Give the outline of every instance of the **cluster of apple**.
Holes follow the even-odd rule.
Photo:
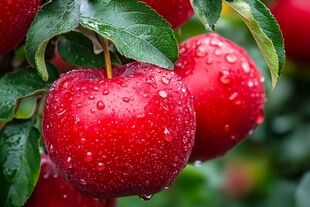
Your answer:
[[[144,199],[149,199],[151,195],[170,186],[188,162],[205,161],[222,155],[249,135],[258,124],[262,123],[265,98],[263,78],[254,63],[242,48],[215,33],[209,33],[188,39],[179,45],[179,57],[173,72],[147,63],[133,62],[113,70],[113,78],[107,78],[106,71],[99,69],[85,69],[73,70],[62,75],[52,86],[47,97],[43,117],[43,139],[50,158],[59,174],[73,186],[85,195],[102,199],[111,199],[122,196],[137,195]],[[53,169],[46,155],[42,155],[42,169],[37,188],[44,182],[61,187],[58,192],[51,192],[52,188],[36,191],[33,196],[41,197],[41,193],[56,194],[61,192],[62,196],[77,196],[81,206],[88,202],[93,202],[92,206],[114,206],[114,201],[93,200],[89,201],[64,182]],[[176,28],[188,20],[194,13],[188,0],[171,0],[169,7],[161,5],[166,4],[164,0],[143,0]],[[9,44],[2,44],[6,37],[0,34],[0,55],[4,54],[16,46],[22,38],[13,37]],[[11,0],[0,1],[0,8],[11,8],[14,12],[24,11],[22,7],[10,7]],[[19,4],[37,11],[40,1],[27,1]],[[18,21],[14,22],[6,21],[20,29]],[[30,12],[29,25],[33,19],[35,12]],[[0,22],[0,27],[8,27],[4,23]],[[13,27],[11,34],[22,34],[13,31]],[[35,202],[31,196],[29,203]]]

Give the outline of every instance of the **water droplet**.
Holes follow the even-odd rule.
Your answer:
[[[243,62],[242,61],[241,66],[244,72],[249,73],[250,71],[250,67],[249,63],[245,62]]]
[[[98,91],[99,89],[99,87],[95,86],[93,88],[94,91]]]
[[[210,42],[210,44],[214,46],[219,46],[220,47],[224,44],[219,40],[215,39],[212,39]]]
[[[70,168],[69,169],[73,168],[72,162],[71,164],[72,158],[70,157],[68,157],[65,164],[66,168]]]
[[[259,113],[258,118],[257,116],[256,123],[258,124],[262,124],[264,120],[264,114],[262,109]]]
[[[199,57],[203,57],[207,55],[207,48],[203,46],[199,46],[196,51],[196,56]]]
[[[232,94],[229,98],[230,101],[234,101],[232,102],[236,105],[240,105],[241,104],[241,100],[239,98],[239,94],[236,92],[232,93]]]
[[[109,92],[106,88],[103,92],[103,95],[108,95],[109,93]]]
[[[149,97],[148,96],[148,94],[143,94],[142,96],[145,98]]]
[[[227,54],[226,57],[225,56],[227,62],[230,63],[235,63],[237,60],[237,56],[234,54]]]
[[[105,103],[104,105],[103,101],[99,100],[101,101],[98,101],[96,105],[98,110],[103,110],[105,107]]]
[[[85,144],[86,140],[83,136],[80,140],[81,143],[84,144]]]
[[[249,87],[253,87],[254,85],[255,84],[251,81],[249,81],[248,84]]]
[[[82,105],[83,104],[79,103],[75,106],[78,108],[82,107]]]
[[[80,179],[79,182],[81,185],[86,185],[87,183],[84,179]]]
[[[164,133],[164,139],[169,142],[171,142],[173,140],[173,136],[170,132],[170,130],[166,127],[165,126]]]
[[[219,74],[219,79],[221,83],[225,84],[229,84],[231,81],[230,73],[227,71],[220,71]]]
[[[107,167],[101,162],[99,162],[96,167],[97,171],[102,171]]]
[[[236,138],[235,134],[234,136],[233,134],[231,137],[231,140],[235,140]]]
[[[222,54],[222,51],[220,49],[216,49],[214,52],[214,54],[218,56]]]
[[[140,198],[145,201],[149,200],[154,196],[151,194],[149,195],[139,195]]]
[[[162,98],[166,98],[168,95],[166,91],[162,90],[158,91],[158,93]]]
[[[122,100],[127,103],[131,100],[130,99],[129,97],[123,97],[123,99]]]
[[[66,200],[67,196],[66,193],[65,195],[64,193],[63,198],[65,198]]]
[[[54,153],[54,149],[53,145],[50,145],[49,149],[49,153]]]
[[[230,128],[229,124],[226,124],[224,127],[224,129],[227,133],[230,129]]]
[[[91,95],[87,98],[90,100],[94,100],[95,98],[95,96],[93,95]]]
[[[170,83],[170,79],[169,79],[166,77],[162,77],[161,79],[164,84],[167,85]]]
[[[87,152],[85,157],[85,161],[88,161],[86,162],[92,161],[93,157],[91,152]]]
[[[146,78],[146,82],[152,86],[152,87],[156,89],[157,87],[157,85],[155,79],[152,75],[148,75],[150,76],[144,77]]]
[[[213,63],[213,58],[209,57],[208,59],[207,57],[206,63],[209,65]]]
[[[194,161],[194,166],[197,167],[201,167],[202,165],[202,161],[198,160]]]

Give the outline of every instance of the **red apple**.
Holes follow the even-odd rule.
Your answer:
[[[194,12],[190,3],[190,0],[141,0],[154,9],[157,13],[161,15],[171,24],[172,28],[176,29],[177,28],[179,27],[187,21],[193,16]]]
[[[51,63],[56,67],[59,73],[63,73],[67,72],[76,68],[75,66],[68,63],[64,60],[62,58],[58,52],[57,45],[58,40],[57,42],[56,40],[54,51],[54,55],[52,59],[51,58]]]
[[[79,207],[89,207],[87,206],[96,207],[116,207],[116,199],[108,200],[102,200],[94,199],[90,197],[83,195],[68,183],[56,172],[52,163],[49,157],[45,154],[41,152],[41,170],[39,179],[33,192],[31,196],[28,200],[24,207],[66,207],[70,206]]]
[[[16,47],[22,40],[25,36],[36,14],[40,7],[41,0],[0,0],[0,6],[1,10],[0,15],[0,56],[4,55]]]
[[[74,70],[61,76],[52,86],[47,98],[43,116],[43,140],[51,158],[59,172],[65,179],[82,192],[93,197],[104,198],[109,198],[132,195],[140,195],[145,198],[171,185],[174,180],[187,163],[193,144],[196,125],[193,101],[190,95],[178,76],[173,72],[148,64],[135,62],[114,70],[114,78],[110,79],[106,78],[106,70],[92,69],[86,69]]]
[[[263,83],[263,78],[254,63],[243,49],[232,42],[214,33],[210,33],[191,38],[180,44],[179,51],[179,58],[175,66],[175,71],[182,79],[194,98],[195,109],[197,114],[197,129],[195,139],[195,144],[191,156],[191,161],[198,160],[202,161],[212,159],[222,155],[238,143],[245,139],[253,130],[255,126],[263,121],[263,110],[265,99],[265,95]]]
[[[310,62],[310,9],[310,1],[300,0],[278,0],[271,6],[271,10],[278,22],[282,31],[284,39],[286,51],[288,56],[296,60],[307,62]]]

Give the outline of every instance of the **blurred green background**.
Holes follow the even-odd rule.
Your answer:
[[[216,32],[245,48],[253,59],[265,77],[265,86],[268,99],[265,108],[265,119],[263,124],[257,127],[253,134],[245,141],[230,151],[223,157],[203,163],[198,162],[193,165],[188,165],[171,188],[154,195],[150,200],[145,201],[136,196],[121,198],[117,201],[120,207],[220,207],[310,207],[310,65],[297,63],[287,58],[286,63],[279,82],[275,89],[271,88],[269,70],[250,32],[237,15],[227,9],[216,26]],[[182,41],[191,36],[205,33],[204,25],[194,16],[190,21],[176,32],[177,40]]]

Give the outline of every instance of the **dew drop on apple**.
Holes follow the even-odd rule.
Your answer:
[[[51,144],[49,148],[49,153],[54,153],[54,146]]]
[[[95,96],[93,95],[91,95],[87,98],[90,100],[94,100],[95,98]]]
[[[80,179],[79,182],[81,185],[86,185],[87,183],[84,179]]]
[[[230,126],[231,125],[227,124],[224,126],[224,129],[227,133],[230,129]]]
[[[79,103],[75,106],[78,108],[82,107],[82,105],[83,104]]]
[[[99,91],[99,87],[98,86],[94,86],[93,89],[95,91]]]
[[[237,60],[237,56],[236,55],[231,53],[232,54],[227,54],[225,57],[225,58],[227,62],[232,64],[236,62]]]
[[[105,107],[105,103],[104,105],[103,100],[102,102],[101,100],[97,102],[96,106],[98,110],[103,110]]]
[[[173,140],[173,136],[170,131],[166,126],[164,129],[164,139],[169,142],[171,142]]]
[[[139,195],[140,198],[145,201],[149,200],[154,196],[151,194],[149,195]]]
[[[161,79],[163,83],[163,84],[168,85],[170,83],[170,79],[169,79],[166,77],[162,77]]]
[[[231,81],[230,73],[227,71],[220,71],[219,74],[219,79],[222,84],[226,84],[225,85],[230,83]]]
[[[209,57],[208,57],[206,61],[207,66],[208,65],[211,65],[213,62],[213,58]],[[207,68],[206,67],[206,69],[207,69]]]
[[[241,65],[242,68],[245,73],[249,73],[250,71],[250,67],[249,63],[246,62],[242,62]]]
[[[251,81],[249,81],[248,84],[249,87],[253,87],[254,85],[255,84]]]
[[[71,157],[68,157],[65,164],[65,167],[69,169],[73,168],[72,159]]]
[[[222,47],[223,43],[224,42],[220,42],[222,41],[216,39],[212,39],[210,42],[211,45],[215,46]]]
[[[123,97],[122,100],[126,103],[128,103],[130,100],[130,98],[128,97]]]
[[[83,136],[80,140],[81,145],[82,144],[85,144],[86,142],[86,140]]]
[[[199,46],[196,51],[196,56],[199,57],[203,57],[207,55],[207,51],[208,49],[207,48],[203,46]]]
[[[89,152],[86,152],[85,159],[86,162],[89,162],[93,160],[93,153]]]
[[[168,95],[166,91],[164,90],[159,90],[158,92],[159,96],[163,97],[161,98],[166,98]]]
[[[107,167],[103,164],[105,163],[99,162],[98,161],[96,168],[97,171],[102,171]]]
[[[219,49],[216,49],[214,52],[215,55],[220,56],[222,53],[223,52]]]
[[[110,92],[106,89],[104,90],[103,91],[103,95],[108,95],[109,93]]]
[[[146,93],[142,95],[145,99],[146,98],[148,97],[148,93],[147,95]]]
[[[257,124],[262,124],[264,120],[264,114],[262,109],[259,113],[257,118],[256,121]]]

